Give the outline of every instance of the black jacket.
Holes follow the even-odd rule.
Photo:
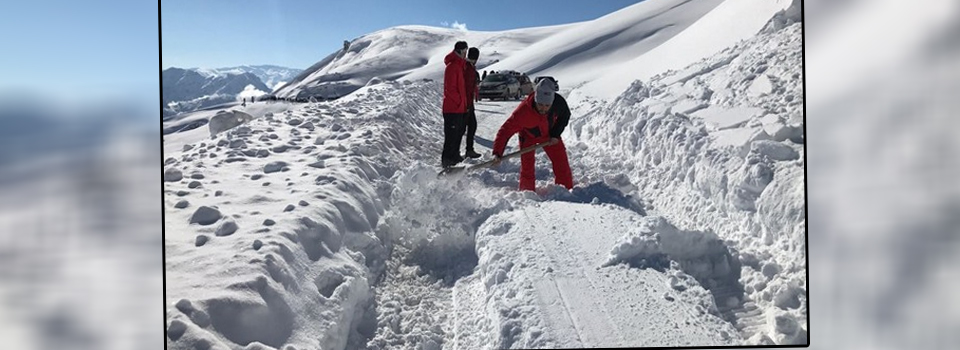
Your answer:
[[[554,94],[554,100],[548,113],[548,123],[550,131],[550,137],[555,138],[559,138],[567,125],[571,114],[567,103],[563,97],[558,94]]]

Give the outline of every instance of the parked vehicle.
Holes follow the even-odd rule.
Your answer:
[[[512,70],[503,70],[496,73],[502,74],[506,74],[511,75],[517,78],[521,85],[521,97],[527,95],[531,93],[535,90],[535,84],[532,82],[527,74]]]
[[[554,77],[550,76],[539,76],[535,78],[534,85],[539,84],[540,81],[544,79],[549,79],[553,81],[556,87],[556,90],[559,91],[559,84],[557,80]]]
[[[516,77],[520,83],[520,90],[522,96],[527,96],[535,90],[535,86],[533,82],[530,81],[529,77],[525,74],[521,74]]]
[[[495,73],[497,74],[489,74],[480,84],[479,93],[480,99],[487,98],[492,99],[497,98],[501,98],[505,100],[510,98],[517,99],[521,98],[521,84],[518,78],[511,74]]]

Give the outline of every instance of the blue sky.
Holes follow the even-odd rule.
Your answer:
[[[542,1],[525,0],[503,1],[406,0],[402,1],[345,0],[341,1],[219,0],[168,0],[161,3],[162,47],[162,67],[191,68],[195,67],[214,68],[251,64],[272,64],[303,69],[313,64],[341,47],[344,40],[351,40],[362,35],[393,26],[414,24],[437,26],[455,23],[465,24],[468,30],[492,31],[577,22],[596,18],[638,2],[633,0],[570,1],[566,0]]]
[[[6,1],[0,8],[0,95],[12,92],[53,96],[64,99],[82,99],[107,96],[142,99],[159,100],[159,51],[158,4],[145,1],[91,0],[82,1],[50,0],[32,1]]]
[[[365,0],[319,1],[241,0],[184,0],[164,1],[159,5],[146,1],[108,0],[38,0],[4,2],[0,13],[0,96],[24,93],[70,100],[106,99],[135,101],[154,106],[159,98],[159,67],[221,67],[245,64],[274,64],[304,69],[339,48],[344,40],[396,25],[415,24],[439,26],[443,23],[463,23],[471,30],[499,30],[567,23],[593,19],[638,2],[634,0],[567,1],[480,1],[466,2],[430,0],[379,1]],[[162,15],[163,52],[161,57],[159,31],[158,12]]]

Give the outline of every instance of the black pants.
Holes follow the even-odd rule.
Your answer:
[[[474,141],[475,135],[477,128],[477,120],[475,112],[474,107],[469,107],[465,122],[466,126],[466,151],[474,151]]]
[[[462,160],[459,153],[460,145],[465,130],[465,121],[467,113],[443,113],[444,123],[444,141],[441,161],[443,165],[450,165],[455,164]]]

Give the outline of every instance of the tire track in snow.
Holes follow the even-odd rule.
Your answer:
[[[609,319],[606,305],[593,303],[593,296],[598,295],[596,285],[591,277],[582,270],[586,264],[573,265],[573,276],[562,278],[550,278],[564,307],[564,311],[574,327],[581,347],[620,346],[624,345],[623,337],[620,329]],[[546,250],[552,252],[551,257],[558,256],[583,256],[582,252],[572,252],[567,245],[561,245],[552,239],[545,239],[539,235],[534,235],[542,246],[550,247]],[[525,217],[532,222],[535,222],[534,227],[550,227],[540,216],[532,217],[525,211]],[[609,333],[604,330],[614,330],[615,344],[604,343],[602,339],[609,337]],[[585,289],[589,289],[589,293],[585,293]],[[586,281],[586,287],[581,281]]]
[[[741,340],[733,326],[698,308],[699,295],[708,293],[703,288],[699,294],[677,293],[668,282],[668,274],[650,269],[631,268],[624,264],[600,268],[611,249],[634,222],[635,213],[607,206],[546,201],[499,216],[481,231],[478,241],[481,262],[479,269],[487,281],[489,296],[487,302],[499,311],[494,320],[501,325],[501,338],[506,346],[551,347],[590,347],[731,345]],[[578,232],[592,232],[585,236]]]

